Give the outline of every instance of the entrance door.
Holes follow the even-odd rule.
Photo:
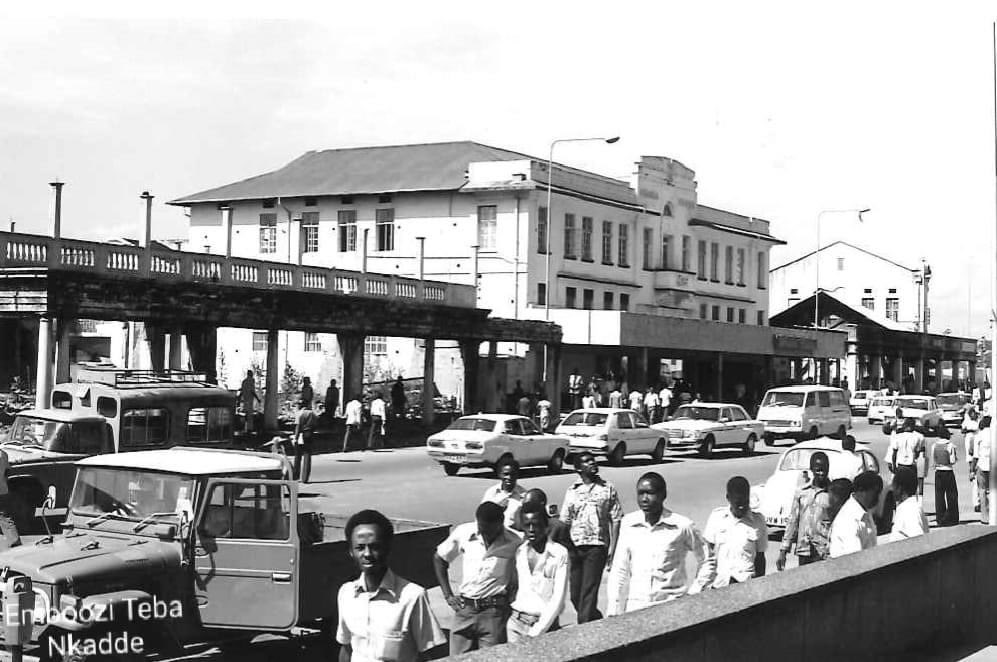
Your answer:
[[[297,616],[297,595],[300,578],[295,576],[299,565],[297,560],[298,542],[296,528],[296,491],[290,481],[230,479],[218,479],[209,481],[205,501],[198,518],[197,542],[194,552],[195,578],[195,595],[203,625],[208,627],[271,630],[286,630],[295,624]]]

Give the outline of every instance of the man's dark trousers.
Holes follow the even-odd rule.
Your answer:
[[[960,520],[958,504],[958,491],[954,472],[950,470],[935,470],[935,498],[936,520],[938,526],[949,526],[958,524]]]
[[[597,608],[599,589],[608,556],[607,546],[602,545],[577,545],[571,557],[570,582],[570,596],[577,613],[577,620],[579,624],[594,620],[601,619],[602,615]]]
[[[312,455],[312,432],[301,433],[301,443],[294,446],[295,451],[294,468],[294,477],[304,483],[309,483],[312,460],[311,453]]]

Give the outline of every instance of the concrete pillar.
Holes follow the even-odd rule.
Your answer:
[[[882,375],[882,358],[880,354],[870,354],[870,372],[871,386],[874,390],[880,388]]]
[[[151,248],[152,216],[152,201],[154,197],[148,191],[144,191],[140,197],[145,202],[145,221],[143,237],[143,247],[147,249]]]
[[[817,382],[818,384],[828,385],[830,381],[829,376],[829,366],[828,359],[824,358],[816,359],[817,373],[818,377]]]
[[[233,227],[232,222],[233,214],[233,210],[230,206],[225,206],[220,209],[222,216],[222,222],[226,237],[225,242],[225,254],[226,258],[232,258],[232,241]]]
[[[967,363],[967,378],[968,382],[975,384],[976,380],[976,361],[970,359]]]
[[[648,347],[639,347],[636,353],[636,363],[634,373],[631,377],[630,382],[631,389],[638,388],[644,389],[648,383]]]
[[[914,390],[915,394],[921,394],[924,389],[925,361],[923,355],[921,355],[915,360],[914,379]]]
[[[435,368],[435,340],[431,338],[426,338],[425,345],[423,368],[422,413],[423,426],[432,426],[434,422]]]
[[[542,343],[530,343],[528,355],[532,357],[532,362],[528,366],[528,374],[530,378],[529,384],[529,388],[534,391],[544,390],[545,386],[543,382],[543,377],[546,373],[546,346]]]
[[[71,362],[70,349],[70,336],[74,324],[73,320],[63,319],[59,319],[56,324],[57,338],[55,373],[55,384],[60,384],[70,382],[70,366]]]
[[[217,327],[209,324],[200,324],[187,327],[185,333],[192,371],[199,373],[204,373],[208,381],[212,383],[217,383]]]
[[[724,383],[723,379],[724,361],[724,355],[721,351],[717,353],[716,368],[716,385],[714,393],[714,401],[720,402],[725,401],[723,391]]]
[[[364,349],[365,335],[350,333],[338,333],[337,340],[343,364],[343,381],[341,385],[341,401],[344,407],[355,396],[362,398],[363,392]]]
[[[56,181],[49,184],[53,189],[54,197],[53,220],[53,239],[61,239],[61,204],[62,190],[64,183]]]
[[[479,361],[480,340],[460,340],[459,346],[462,359],[464,375],[463,388],[463,411],[465,415],[481,411],[478,401]]]
[[[560,386],[562,382],[562,376],[564,372],[562,354],[562,344],[549,344],[548,351],[552,364],[552,372],[553,378],[550,382],[554,386],[548,394],[548,397],[552,404],[552,417],[555,422],[559,420],[558,417],[562,409],[562,395]]]
[[[897,390],[901,390],[903,386],[903,380],[905,375],[903,367],[903,354],[898,354],[893,360],[891,368],[891,376],[894,386]]]
[[[151,369],[156,372],[162,372],[164,368],[166,341],[164,330],[160,327],[146,323],[145,328],[146,341],[149,347],[150,363]]]
[[[849,381],[850,389],[854,391],[860,388],[861,375],[860,370],[860,363],[856,345],[852,343],[848,343],[847,347],[846,362],[846,370]]]
[[[35,408],[40,409],[48,408],[53,384],[53,320],[49,317],[40,317],[39,321],[38,344],[36,379],[36,397]]]
[[[278,391],[280,378],[279,357],[279,333],[277,329],[269,329],[267,337],[267,347],[264,402],[264,430],[276,430],[278,426]]]
[[[169,370],[182,370],[182,340],[183,334],[181,328],[173,328],[169,334],[169,343],[168,364]]]

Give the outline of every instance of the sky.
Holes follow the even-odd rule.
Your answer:
[[[870,208],[861,223],[850,212],[823,215],[821,243],[844,239],[915,268],[924,257],[932,266],[932,331],[977,337],[987,332],[994,286],[995,178],[993,26],[997,11],[986,3],[854,2],[527,2],[197,3],[180,0],[148,9],[124,2],[47,2],[42,7],[0,8],[0,228],[14,219],[17,231],[46,233],[51,231],[51,180],[64,181],[63,236],[93,239],[141,235],[144,216],[143,190],[155,194],[154,237],[186,237],[185,217],[164,201],[278,168],[311,149],[472,139],[544,158],[555,138],[620,135],[618,144],[559,144],[556,161],[626,179],[642,155],[669,155],[696,171],[700,203],[771,220],[771,231],[789,244],[772,251],[773,266],[815,249],[817,216],[822,210]]]

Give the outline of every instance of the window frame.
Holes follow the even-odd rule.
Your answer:
[[[379,208],[375,210],[375,227],[376,233],[375,252],[386,252],[395,250],[395,235],[394,230],[395,216],[393,207]]]
[[[581,228],[581,260],[585,262],[593,262],[592,240],[593,238],[593,217],[589,216],[583,216]]]
[[[276,232],[277,218],[277,214],[273,212],[268,212],[259,214],[259,254],[275,254],[277,251],[277,236]]]
[[[537,253],[545,255],[549,253],[549,229],[548,208],[545,206],[538,206],[537,221]]]
[[[612,221],[602,220],[602,240],[601,242],[602,264],[610,266],[614,264],[613,259],[613,228],[614,224]]]
[[[564,259],[569,259],[573,260],[577,259],[576,246],[576,217],[574,213],[564,213],[563,241],[563,255]]]
[[[339,233],[338,242],[338,252],[356,252],[358,232],[357,225],[357,211],[354,209],[342,209],[337,211],[337,229]]]
[[[629,257],[629,226],[625,224],[621,223],[618,228],[618,232],[617,243],[618,247],[617,266],[625,268],[630,268]]]
[[[477,233],[479,250],[483,252],[495,252],[497,249],[497,205],[477,205]]]

